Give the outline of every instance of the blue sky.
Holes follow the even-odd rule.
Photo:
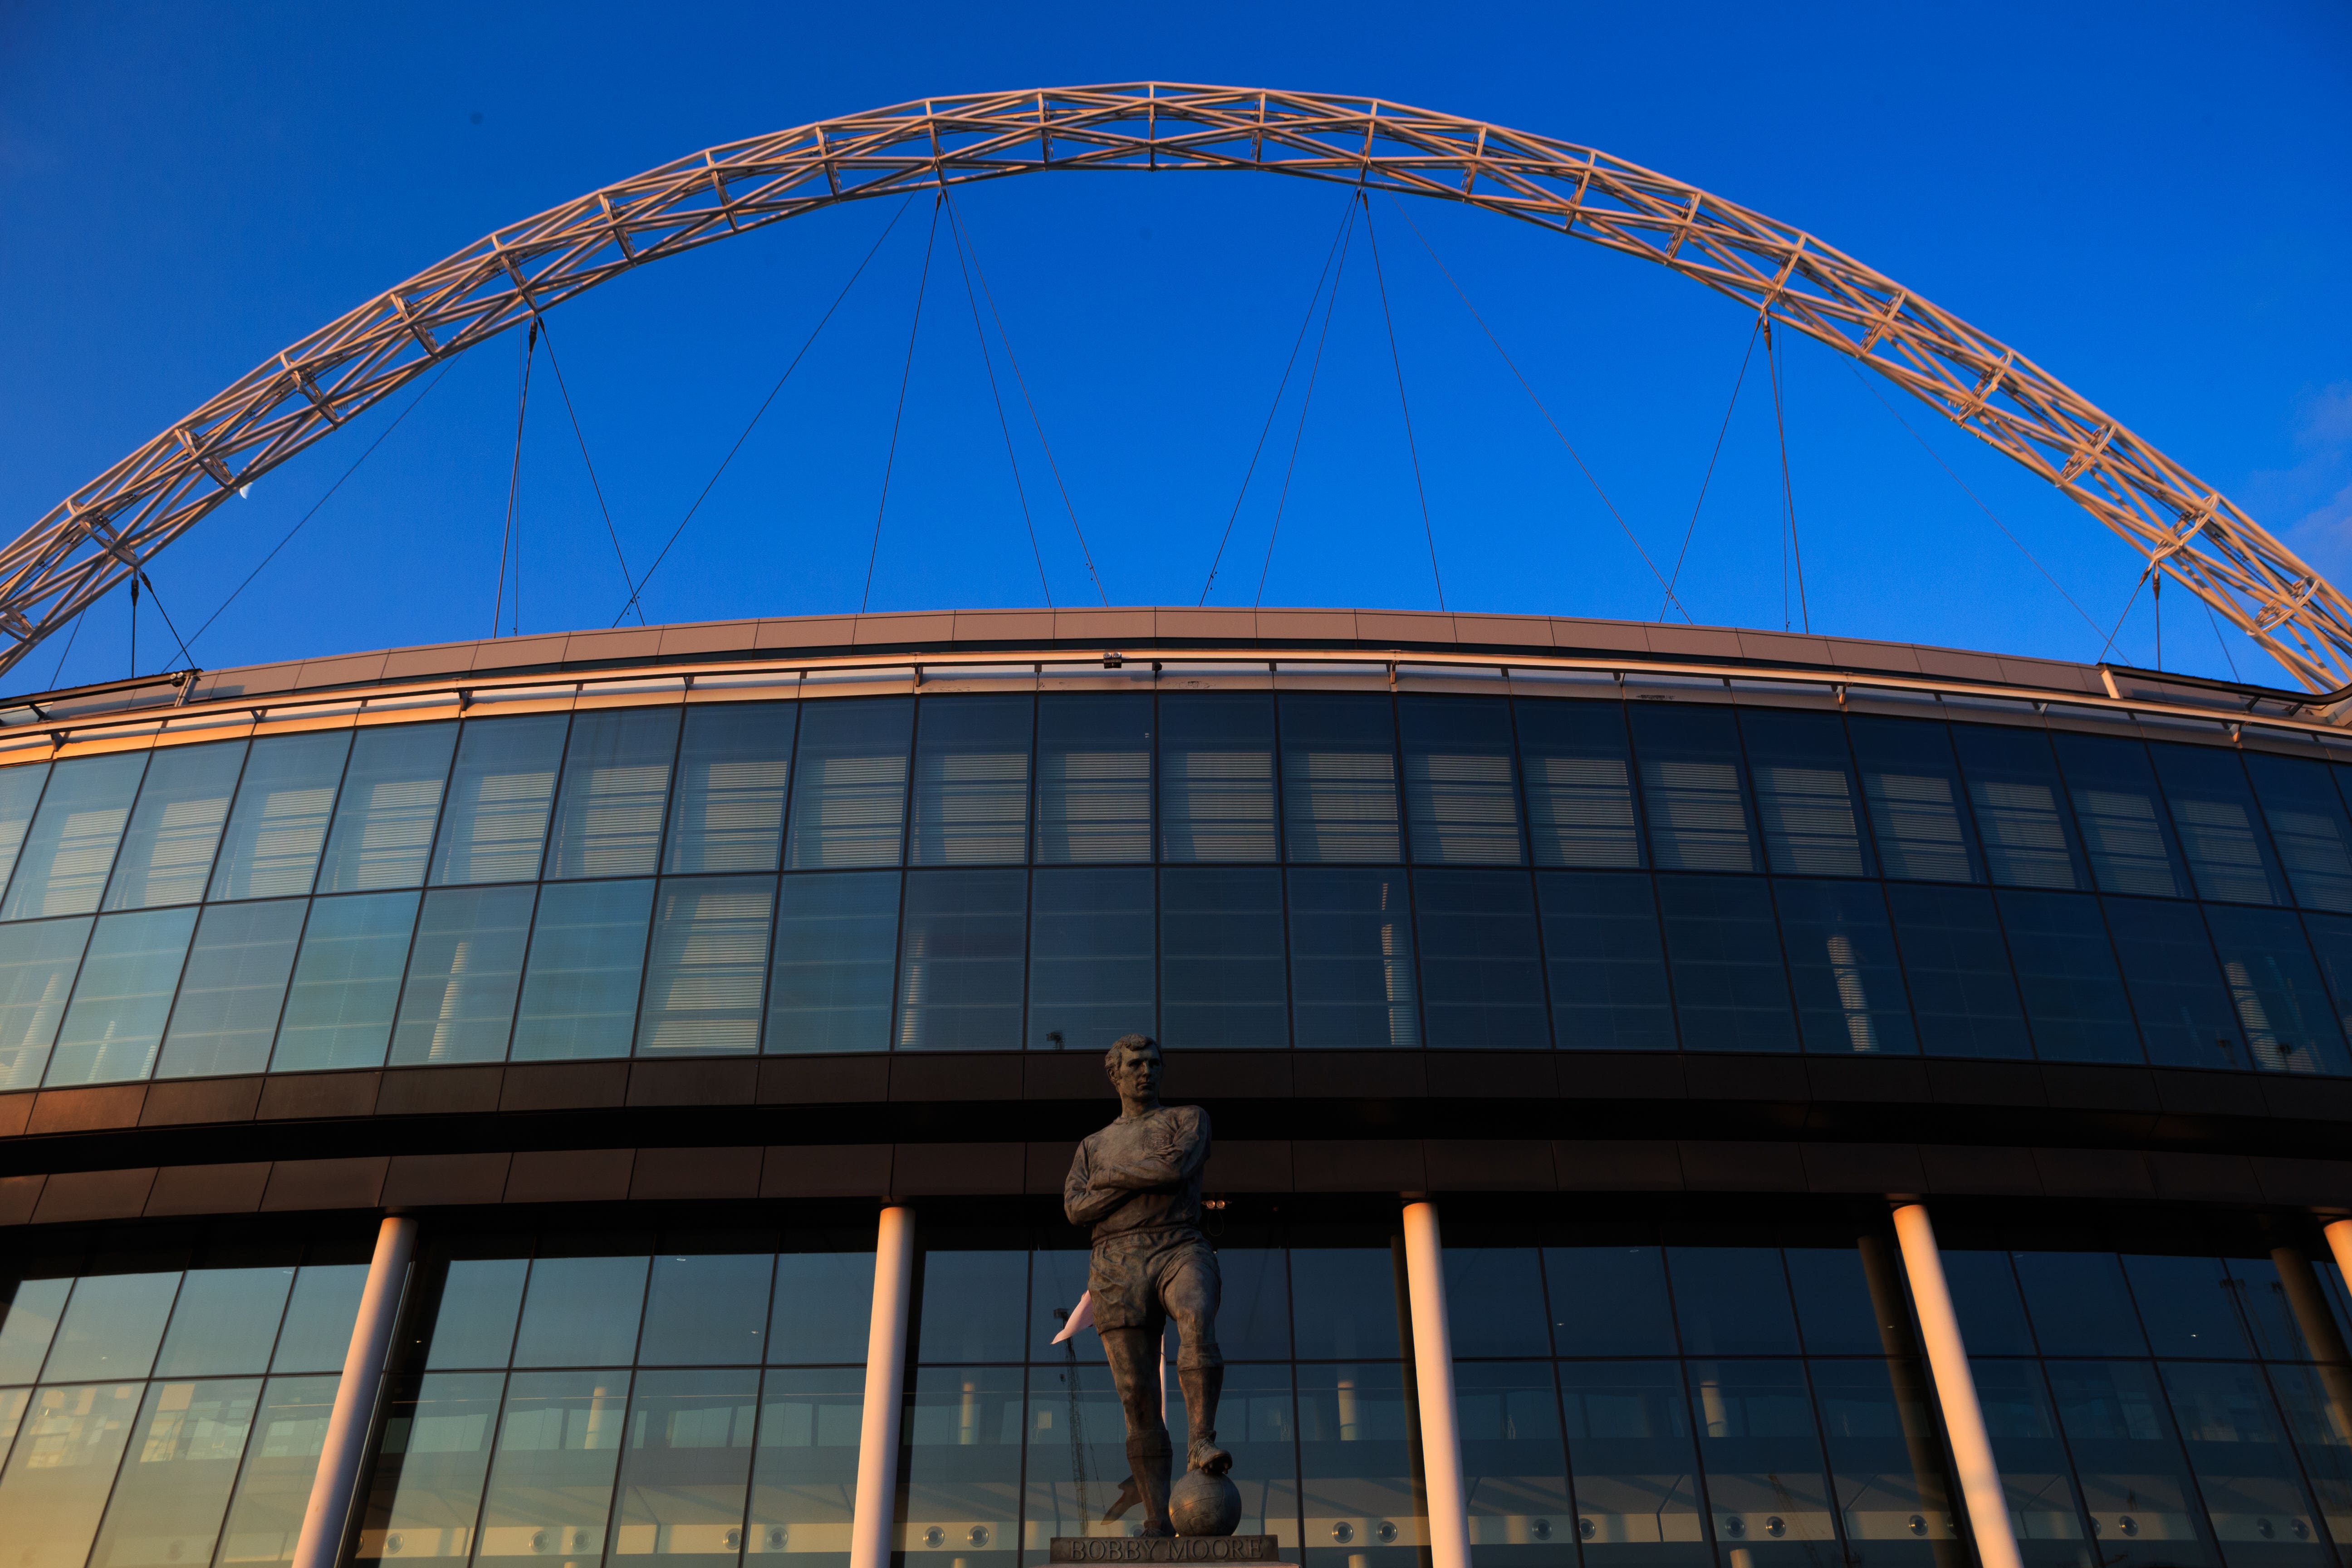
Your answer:
[[[0,504],[18,526],[285,343],[494,227],[699,147],[925,94],[1152,77],[1374,94],[1599,146],[1809,229],[2027,353],[2232,497],[2341,583],[2352,569],[2352,169],[2342,156],[2352,89],[2352,14],[2336,4],[1740,6],[946,6],[278,5],[78,6],[0,3]],[[1115,603],[1192,603],[1231,516],[1236,520],[1209,600],[1433,607],[1437,601],[1379,302],[1388,290],[1448,606],[1654,618],[1657,584],[1391,207],[1380,205],[1381,275],[1355,240],[1276,542],[1268,539],[1299,400],[1296,381],[1236,518],[1235,499],[1346,194],[1276,178],[1125,175],[1005,181],[961,202],[1107,595]],[[2132,590],[2139,560],[2049,489],[1913,405],[1899,424],[1829,351],[1784,341],[1782,395],[1807,604],[1784,592],[1779,443],[1759,356],[1695,527],[1691,513],[1750,329],[1741,310],[1659,269],[1475,213],[1421,205],[1413,215],[1654,556],[1689,550],[1679,595],[1697,619],[2093,658]],[[899,608],[1093,601],[1080,545],[1015,398],[1025,524],[945,230],[924,283],[925,205],[894,232],[644,592],[654,621],[855,609]],[[788,224],[624,278],[550,318],[566,384],[632,569],[650,562],[890,215],[864,204]],[[488,634],[499,592],[520,345],[504,339],[464,358],[194,644],[205,667]],[[522,438],[519,514],[522,631],[610,625],[628,595],[543,354]],[[181,635],[192,637],[408,401],[404,397],[258,483],[160,558],[151,575]],[[129,611],[118,594],[5,682],[12,690],[129,674]],[[2163,616],[2166,667],[2231,672],[2203,610],[2176,592]],[[925,301],[878,549],[874,527],[918,285]],[[2156,626],[2142,594],[2111,657],[2153,663]],[[181,662],[162,625],[142,612],[139,665]],[[1997,529],[1978,500],[2022,541],[2074,605]],[[2242,673],[2281,674],[2237,638]]]

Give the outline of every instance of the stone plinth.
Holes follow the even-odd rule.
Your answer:
[[[1180,1536],[1162,1538],[1109,1537],[1053,1537],[1049,1542],[1050,1564],[1280,1564],[1281,1552],[1276,1536],[1237,1534],[1226,1536]]]

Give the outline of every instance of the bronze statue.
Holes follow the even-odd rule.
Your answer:
[[[1214,1425],[1224,1365],[1214,1331],[1221,1285],[1218,1261],[1202,1230],[1202,1174],[1212,1145],[1209,1118],[1199,1107],[1162,1107],[1158,1091],[1162,1068],[1160,1047],[1146,1036],[1131,1034],[1119,1038],[1105,1056],[1105,1067],[1122,1100],[1119,1119],[1080,1142],[1065,1184],[1065,1213],[1071,1224],[1093,1226],[1088,1286],[1093,1322],[1100,1333],[1124,1412],[1132,1482],[1145,1511],[1140,1535],[1230,1534],[1238,1521],[1241,1498],[1224,1476],[1233,1460],[1216,1443]],[[1186,1475],[1174,1524],[1171,1521],[1171,1444],[1161,1408],[1160,1365],[1163,1331],[1172,1317],[1181,1335],[1178,1373],[1190,1426]]]

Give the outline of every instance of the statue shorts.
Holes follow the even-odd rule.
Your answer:
[[[1215,1323],[1220,1300],[1220,1275],[1215,1258],[1207,1241],[1191,1231],[1146,1231],[1123,1234],[1097,1242],[1092,1250],[1088,1279],[1091,1311],[1097,1329],[1144,1328],[1155,1338],[1171,1318],[1180,1335],[1179,1363],[1181,1369],[1222,1367],[1224,1362],[1216,1340]]]

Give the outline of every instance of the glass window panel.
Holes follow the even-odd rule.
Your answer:
[[[1028,1007],[1029,1048],[1100,1053],[1126,1033],[1150,1033],[1155,1015],[1153,877],[1149,868],[1041,871],[1034,877]]]
[[[1149,861],[1151,858],[1151,767],[1153,699],[1148,691],[1108,695],[1049,693],[1039,696],[1035,858],[1045,863]]]
[[[193,902],[202,900],[247,749],[242,742],[164,749],[153,754],[112,873],[102,908],[121,910]]]
[[[179,1270],[86,1275],[79,1280],[58,1331],[44,1370],[50,1382],[147,1377],[153,1363],[181,1279]]]
[[[657,900],[638,1035],[638,1052],[748,1053],[757,1050],[777,880],[774,877],[664,879]]]
[[[2343,1368],[2272,1365],[2266,1373],[2329,1537],[2335,1542],[2339,1559],[2352,1543],[2352,1390]]]
[[[430,881],[436,885],[527,880],[539,877],[559,767],[564,751],[568,714],[545,714],[467,722],[460,736],[446,805],[433,855]]]
[[[898,1048],[1013,1049],[1020,1048],[1027,874],[1018,870],[959,870],[909,874],[905,891],[906,910],[900,956]]]
[[[775,1257],[771,1252],[664,1252],[654,1256],[637,1362],[645,1365],[758,1364],[761,1361]]]
[[[514,1016],[536,889],[527,886],[435,889],[425,897],[409,962],[390,1055],[394,1066],[504,1060]]]
[[[1965,773],[1991,879],[2002,885],[2079,890],[2092,886],[2073,817],[2047,734],[2040,730],[1964,723],[1952,726],[1950,733]]]
[[[151,1075],[198,910],[193,906],[102,916],[97,921],[44,1083],[51,1086],[138,1079]]]
[[[2304,908],[2352,913],[2352,827],[2328,763],[2251,751],[2242,753],[2244,764],[2257,795],[2269,832],[2297,902]]]
[[[1670,1247],[1666,1250],[1667,1268],[1673,1283],[1675,1313],[1685,1353],[1696,1355],[1761,1355],[1799,1353],[1801,1349],[1780,1253],[1775,1247]]]
[[[928,1547],[951,1540],[967,1568],[1012,1568],[1019,1560],[1016,1539],[1024,1428],[1023,1374],[1018,1368],[960,1368],[923,1367],[910,1376],[902,1439],[898,1550],[917,1560]]]
[[[227,1381],[154,1383],[149,1385],[97,1540],[89,1558],[89,1568],[145,1568],[149,1564],[208,1562],[216,1542],[257,1410],[262,1385],[258,1377]]]
[[[0,1385],[35,1382],[74,1281],[69,1275],[46,1278],[28,1278],[13,1280],[14,1291],[0,1308]]]
[[[625,1366],[632,1361],[647,1281],[648,1257],[641,1256],[540,1257],[532,1265],[513,1357],[517,1367]]]
[[[0,920],[12,921],[93,912],[98,907],[148,758],[142,752],[70,759],[55,765],[38,811],[26,837],[5,902],[0,904]]]
[[[636,1378],[630,1398],[627,1443],[622,1457],[613,1522],[612,1562],[652,1557],[685,1568],[730,1568],[740,1561],[759,1399],[759,1373],[752,1369],[645,1372]]]
[[[2060,1361],[2047,1363],[2060,1424],[2072,1453],[2105,1568],[2190,1568],[2215,1563],[2167,1406],[2157,1384],[2155,1369],[2145,1363]]]
[[[450,1259],[441,1279],[425,1363],[429,1369],[504,1367],[511,1357],[529,1264],[523,1258],[495,1257]]]
[[[785,876],[782,883],[770,986],[765,1050],[771,1053],[883,1050],[888,1048],[898,951],[900,876],[896,870]]]
[[[277,1373],[340,1371],[345,1361],[365,1284],[369,1266],[363,1263],[309,1263],[299,1270],[269,1369]]]
[[[32,1089],[40,1083],[92,922],[89,916],[27,924],[0,925],[0,1089]]]
[[[2305,914],[2304,922],[2339,1022],[2352,1031],[2352,918],[2315,913]]]
[[[1297,1372],[1302,1528],[1307,1568],[1417,1568],[1427,1542],[1406,1415],[1402,1373],[1396,1363],[1371,1365],[1300,1366]]]
[[[803,717],[785,864],[791,869],[896,866],[901,863],[901,846],[914,703],[911,699],[832,700],[807,705]]]
[[[548,886],[541,889],[519,1005],[510,1056],[516,1061],[627,1056],[634,1030],[656,883],[650,879]]]
[[[2197,910],[2179,904],[2141,900],[2106,899],[2102,900],[2123,973],[2150,1059],[2160,1065],[2210,1068],[2251,1066],[2242,1047],[2232,998],[2221,975],[2204,921]]]
[[[1882,1279],[1875,1293],[1862,1247],[1792,1247],[1784,1248],[1783,1255],[1806,1352],[1812,1355],[1881,1355],[1895,1346],[1909,1343],[1909,1310],[1898,1273]],[[1886,1243],[1874,1235],[1864,1243],[1880,1250],[1882,1264],[1892,1264],[1884,1252]],[[1882,1323],[1882,1306],[1891,1321]]]
[[[1858,715],[1847,721],[1877,850],[1885,876],[1905,879],[1958,882],[1982,881],[1983,874],[1950,733],[1943,723]]]
[[[1282,696],[1283,780],[1287,857],[1294,862],[1396,861],[1402,859],[1396,794],[1395,732],[1390,700],[1384,695],[1292,693]]]
[[[1972,1354],[2032,1355],[2036,1348],[2010,1255],[2005,1251],[1944,1250],[1942,1254],[1948,1281],[1965,1341]]]
[[[1160,873],[1160,934],[1162,1035],[1186,1047],[1279,1048],[1289,1043],[1282,874],[1269,868],[1168,868]]]
[[[407,1559],[465,1561],[470,1553],[492,1449],[503,1376],[495,1373],[429,1374],[392,1392],[369,1490],[362,1501],[354,1560],[364,1564]]]
[[[713,704],[687,710],[664,869],[674,874],[775,870],[780,854],[797,713],[797,704]]]
[[[1971,1361],[1971,1370],[2001,1473],[2002,1482],[2021,1553],[2029,1568],[2089,1568],[2094,1561],[2071,1474],[2071,1462],[2063,1441],[2041,1363],[2031,1361]]]
[[[1160,700],[1161,858],[1170,861],[1269,861],[1277,858],[1274,773],[1274,700],[1269,692],[1172,694]]]
[[[562,782],[550,838],[547,876],[550,879],[648,875],[657,870],[672,765],[678,749],[680,710],[669,708],[593,710],[576,714],[564,756]]]
[[[1524,871],[1421,870],[1414,873],[1416,931],[1429,1046],[1437,1047],[1546,1048],[1550,1045],[1539,942],[1529,878]]]
[[[2300,921],[2286,911],[2208,906],[2205,912],[2226,982],[2255,1066],[2267,1070],[2341,1074],[2350,1070],[2330,999],[2323,987]]]
[[[1651,881],[1646,876],[1591,872],[1543,872],[1537,879],[1554,1029],[1559,1049],[1675,1049],[1675,1034],[1661,934]]]
[[[272,1063],[274,1071],[310,1070],[381,1065],[388,1041],[419,895],[409,891],[348,896],[313,900],[293,972]]]
[[[1998,901],[2038,1056],[2044,1060],[2123,1062],[2144,1060],[2115,955],[2097,901],[2088,896],[2002,890]]]
[[[307,910],[305,900],[285,900],[209,906],[198,921],[157,1066],[158,1078],[193,1077],[261,1071],[266,1067]]]
[[[1544,1251],[1556,1354],[1571,1357],[1673,1354],[1677,1343],[1660,1248],[1655,1246],[1547,1247]]]
[[[1799,1047],[1770,893],[1765,884],[1722,878],[1669,877],[1661,879],[1658,890],[1677,1013],[1686,1050],[1794,1050]]]
[[[1028,858],[1028,763],[1035,700],[1024,696],[938,696],[924,700],[915,718],[915,826],[907,865],[1015,865]]]
[[[47,763],[0,767],[0,886],[4,886],[11,874],[50,773],[50,765]]]
[[[458,724],[446,721],[361,730],[355,736],[318,881],[320,892],[363,891],[418,886],[423,883],[457,736]]]
[[[1490,1563],[1538,1563],[1561,1549],[1574,1532],[1555,1379],[1549,1364],[1538,1363],[1469,1364],[1456,1371],[1456,1392],[1470,1537],[1475,1557]]]
[[[1662,869],[1747,872],[1760,870],[1732,710],[1642,703],[1630,711],[1654,863]]]
[[[1115,1499],[1124,1495],[1116,1479],[1129,1474],[1123,1449],[1124,1416],[1107,1367],[1092,1355],[1082,1365],[1071,1345],[1061,1364],[1039,1368],[1030,1375],[1027,1469],[1023,1505],[1024,1540],[1031,1544],[1024,1556],[1033,1563],[1044,1556],[1036,1542],[1054,1537],[1090,1536],[1122,1540],[1131,1527],[1132,1510],[1118,1521],[1101,1518]],[[1233,1423],[1224,1402],[1220,1401],[1220,1443],[1233,1451],[1225,1431]],[[1171,1385],[1168,1416],[1172,1437],[1181,1391]],[[1266,1485],[1261,1476],[1243,1492],[1244,1517],[1252,1492],[1263,1497]]]
[[[750,1553],[797,1553],[796,1568],[847,1568],[861,1426],[864,1373],[862,1366],[824,1370],[772,1372],[766,1373],[752,1475],[747,1543]]]
[[[1715,1562],[1702,1519],[1694,1447],[1681,1366],[1677,1362],[1562,1363],[1559,1368],[1583,1561],[1593,1568],[1706,1568]]]
[[[2189,888],[2145,746],[2140,742],[2116,737],[2059,732],[2050,737],[2068,782],[2070,795],[2099,888],[2104,891],[2169,897],[2189,897]]]
[[[870,1325],[874,1255],[871,1251],[787,1251],[779,1255],[769,1338],[769,1359],[781,1363],[831,1363],[865,1362]]]
[[[1916,1054],[1918,1048],[1883,892],[1874,885],[1776,879],[1773,889],[1805,1050],[1818,1053]]]
[[[337,731],[264,738],[252,742],[206,896],[213,900],[297,896],[311,891],[352,741],[351,731]]]
[[[33,1394],[5,1471],[0,1473],[0,1534],[16,1562],[37,1568],[79,1568],[87,1557],[130,1438],[138,1431],[137,1416],[145,1387],[137,1382],[42,1388]]]
[[[1030,1251],[1028,1359],[1033,1363],[1067,1362],[1076,1352],[1076,1341],[1055,1344],[1054,1338],[1066,1326],[1070,1311],[1089,1288],[1090,1251],[1082,1248],[1039,1246]],[[1171,1326],[1163,1344],[1180,1338]]]
[[[1982,890],[1890,883],[1887,891],[1923,1048],[1929,1055],[2028,1058],[2032,1053],[2021,1008],[1990,893]]]
[[[1526,790],[1528,818],[1535,862],[1539,865],[1633,868],[1643,865],[1635,812],[1629,744],[1622,706],[1616,702],[1527,700],[1514,704]]]
[[[1550,1350],[1539,1253],[1535,1247],[1455,1247],[1444,1248],[1444,1266],[1448,1301],[1462,1301],[1468,1310],[1450,1323],[1453,1353],[1457,1357],[1548,1356]]]
[[[1406,802],[1414,860],[1426,864],[1523,864],[1525,859],[1518,817],[1518,791],[1515,774],[1512,715],[1508,700],[1499,698],[1404,696],[1397,703],[1402,739]]]
[[[1223,1279],[1218,1322],[1220,1347],[1230,1360],[1286,1360],[1291,1355],[1287,1252],[1278,1247],[1221,1245],[1217,1249]],[[1077,1281],[1083,1288],[1086,1270],[1085,1254],[1078,1255]]]
[[[2202,898],[2242,903],[2283,904],[2291,901],[2243,767],[2235,751],[2158,742],[2150,748],[2197,890]]]
[[[2020,1252],[2012,1256],[2042,1353],[2048,1355],[2147,1354],[2147,1348],[2117,1258],[2107,1252]]]
[[[1969,1560],[1959,1542],[1950,1480],[1943,1460],[1940,1433],[1925,1377],[1915,1363],[1867,1359],[1809,1363],[1835,1493],[1850,1550],[1873,1563],[1961,1565]]]
[[[1739,713],[1739,727],[1755,784],[1758,814],[1771,869],[1787,875],[1861,876],[1872,873],[1873,862],[1860,823],[1859,791],[1841,716],[1833,713],[1752,709]]]
[[[184,1278],[152,1375],[161,1378],[266,1373],[296,1271],[292,1266],[189,1269]]]
[[[2126,1255],[2121,1259],[2144,1327],[2157,1355],[2200,1358],[2252,1356],[2254,1352],[2234,1301],[2235,1287],[2222,1260],[2209,1257]]]
[[[574,1568],[599,1561],[607,1546],[606,1528],[625,1432],[629,1373],[622,1371],[519,1373],[509,1378],[482,1510],[476,1561],[535,1557],[565,1560]]]
[[[1022,1360],[1029,1262],[1026,1250],[1007,1247],[999,1249],[925,1248],[922,1258],[913,1359],[929,1363]]]
[[[1289,1258],[1297,1342],[1295,1354],[1301,1360],[1393,1360],[1406,1352],[1398,1318],[1401,1263],[1388,1247],[1292,1247]]]
[[[1286,1366],[1239,1366],[1227,1369],[1219,1412],[1220,1444],[1233,1453],[1244,1507],[1239,1531],[1273,1534],[1286,1555],[1300,1550],[1297,1406],[1292,1369]],[[1173,1432],[1184,1418],[1181,1388],[1171,1384],[1169,1419]],[[1094,1531],[1105,1532],[1098,1521]]]
[[[237,1487],[224,1528],[216,1563],[221,1565],[291,1562],[313,1486],[339,1379],[327,1377],[273,1378],[266,1385]]]
[[[1412,936],[1405,880],[1399,873],[1360,868],[1291,871],[1288,890],[1295,1043],[1301,1047],[1418,1047],[1420,1041]]]
[[[2334,1563],[2278,1414],[2260,1372],[2253,1365],[2174,1364],[2158,1369],[2224,1562],[2235,1568],[2263,1568],[2298,1563],[2322,1568]]]
[[[1689,1365],[1695,1419],[1717,1539],[1760,1565],[1810,1563],[1836,1550],[1836,1534],[1820,1438],[1802,1363],[1793,1362],[1699,1362]]]
[[[2261,1358],[2280,1360],[2342,1359],[2335,1346],[2342,1336],[2327,1307],[2326,1295],[2306,1255],[2297,1248],[2281,1246],[2263,1259],[2224,1258],[2221,1263],[2229,1277],[2228,1288],[2243,1314],[2244,1323]],[[2313,1337],[2307,1341],[2305,1332],[2306,1312]],[[2327,1344],[2326,1352],[2315,1352],[2314,1344]]]

